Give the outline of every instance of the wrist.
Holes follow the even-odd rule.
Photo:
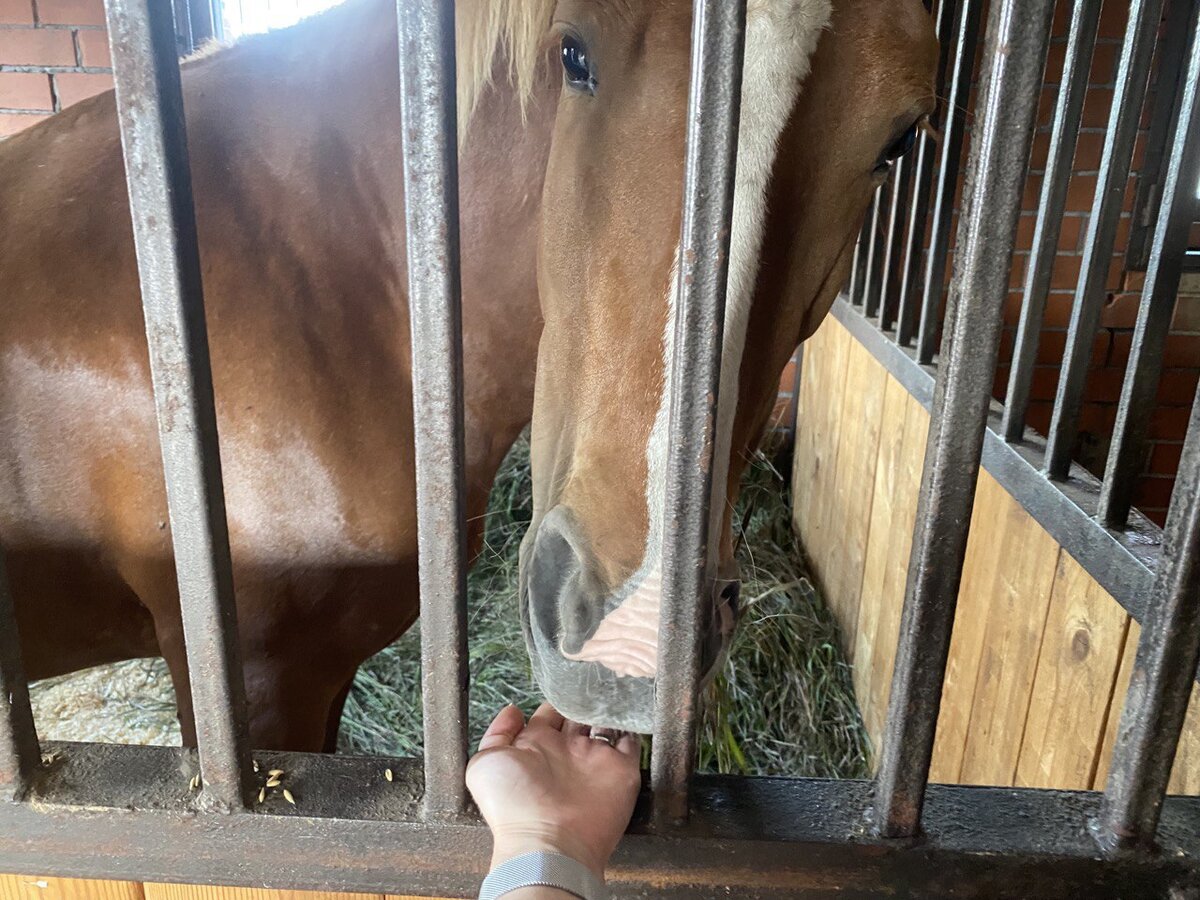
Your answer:
[[[493,830],[493,848],[491,863],[492,869],[512,858],[531,852],[551,852],[571,857],[584,865],[602,880],[607,860],[584,842],[562,830],[540,826],[518,827]]]

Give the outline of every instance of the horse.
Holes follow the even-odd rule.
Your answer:
[[[658,614],[663,463],[673,273],[679,230],[691,19],[691,0],[459,0],[457,34],[468,543],[477,553],[487,492],[504,453],[531,419],[535,517],[521,549],[520,602],[529,651],[542,692],[568,716],[590,724],[649,731]],[[291,28],[208,49],[183,63],[182,74],[244,673],[253,747],[330,751],[356,666],[403,633],[417,617],[415,490],[394,0],[350,0]],[[114,97],[109,91],[0,143],[0,286],[0,529],[27,673],[34,679],[136,656],[163,655],[172,674],[185,744],[195,735]],[[840,288],[869,197],[934,108],[935,37],[920,0],[750,0],[716,468],[732,500],[746,455],[764,428],[779,375],[794,346],[814,331]],[[738,604],[728,588],[715,603],[705,654],[715,660]],[[729,505],[723,506],[717,571],[734,583]]]

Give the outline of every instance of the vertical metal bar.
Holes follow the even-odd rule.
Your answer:
[[[900,249],[904,236],[905,213],[908,203],[912,173],[911,159],[902,157],[893,164],[892,181],[892,193],[888,206],[887,225],[881,276],[878,309],[878,327],[883,331],[890,330],[894,321],[898,295],[898,277],[897,266],[900,259]]]
[[[1069,472],[1092,352],[1104,300],[1118,222],[1124,202],[1133,150],[1146,90],[1163,0],[1131,0],[1127,27],[1116,78],[1114,97],[1104,144],[1094,201],[1088,222],[1080,279],[1077,288],[1046,446],[1046,471],[1051,478],[1065,479]]]
[[[962,0],[959,4],[951,82],[943,127],[941,156],[937,176],[930,242],[927,253],[917,343],[917,360],[923,364],[931,363],[937,350],[938,328],[944,290],[944,282],[955,196],[966,124],[966,111],[978,38],[982,0]]]
[[[996,0],[990,8],[983,80],[964,197],[970,198],[959,229],[948,346],[938,372],[891,693],[876,792],[875,822],[884,837],[912,837],[918,830],[931,756],[941,691],[963,563],[1002,323],[1003,305],[1033,132],[1055,0]]]
[[[397,0],[400,32],[401,101],[409,298],[413,362],[413,408],[416,463],[425,771],[425,815],[432,819],[454,819],[464,811],[466,800],[464,774],[467,755],[467,705],[466,572],[463,402],[454,4],[440,0]]]
[[[182,98],[171,5],[154,0],[106,0],[107,24],[114,66],[118,118],[122,140],[167,495],[203,787],[203,798],[214,806],[232,810],[243,807],[251,782],[245,703],[212,382]]]
[[[913,165],[914,172],[912,198],[902,257],[896,317],[897,343],[907,347],[915,335],[921,261],[924,248],[936,154],[936,141],[923,129],[919,134]],[[935,28],[939,39],[939,57],[936,80],[939,96],[944,96],[948,88],[946,80],[953,45],[950,39],[959,5],[953,0],[940,0]]]
[[[1200,177],[1200,105],[1197,101],[1197,87],[1200,80],[1200,48],[1194,11],[1191,26],[1192,41],[1184,77],[1179,113],[1167,163],[1162,205],[1159,209],[1131,351],[1127,367],[1099,500],[1097,516],[1107,527],[1121,527],[1127,522],[1135,484],[1144,456],[1146,432],[1161,373],[1163,356],[1172,318],[1191,226],[1197,210],[1196,192]]]
[[[1152,844],[1185,717],[1200,654],[1200,391],[1193,404],[1187,436],[1163,536],[1161,562],[1154,581],[1114,749],[1104,798],[1095,833],[1103,848],[1110,850]]]
[[[1002,435],[1006,441],[1019,441],[1023,437],[1039,340],[1059,239],[1099,21],[1101,0],[1079,0],[1072,6],[1072,16],[1037,213],[1032,250],[1027,269],[1022,306],[1001,426]]]
[[[708,587],[709,518],[730,234],[734,188],[747,0],[694,0],[693,11],[692,56],[688,114],[688,132],[673,355],[671,366],[670,446],[667,465],[663,567],[663,603],[659,626],[660,659],[655,688],[655,728],[651,769],[656,821],[663,825],[686,818],[689,780],[694,761],[703,605]]]
[[[39,749],[24,670],[14,608],[9,586],[3,554],[0,552],[0,697],[8,702],[0,703],[0,799],[18,799],[24,795],[39,761]]]
[[[849,284],[847,291],[849,301],[854,305],[861,305],[862,300],[866,266],[866,259],[874,201],[873,197],[855,245],[853,257]]]
[[[869,317],[877,315],[886,275],[882,267],[885,249],[886,230],[885,225],[888,219],[891,194],[891,187],[889,183],[885,183],[876,189],[870,216],[870,232],[867,249],[863,287],[863,314]]]

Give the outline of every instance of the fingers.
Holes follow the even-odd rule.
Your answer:
[[[639,735],[629,732],[623,732],[616,745],[616,749],[625,756],[640,761],[641,751],[641,741]]]
[[[525,721],[524,716],[520,709],[514,705],[510,704],[502,709],[496,716],[488,727],[479,744],[479,751],[488,750],[511,745],[516,737],[525,727]]]
[[[561,730],[565,721],[563,715],[558,712],[551,704],[543,702],[531,717],[528,724],[532,726],[536,724],[544,726],[554,730]]]

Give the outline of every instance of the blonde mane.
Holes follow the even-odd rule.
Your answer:
[[[485,89],[490,86],[496,71],[498,54],[507,62],[507,76],[515,88],[523,109],[532,93],[536,69],[556,0],[456,0],[457,97],[460,141]]]

